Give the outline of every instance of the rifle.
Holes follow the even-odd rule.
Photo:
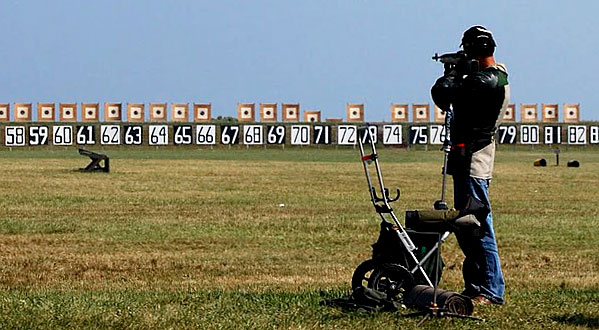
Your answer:
[[[475,59],[469,59],[464,51],[460,51],[453,53],[448,53],[440,55],[437,53],[431,58],[434,60],[444,64],[445,75],[454,70],[461,76],[476,72],[478,71],[478,61]]]

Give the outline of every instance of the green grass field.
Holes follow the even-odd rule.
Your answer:
[[[372,252],[370,246],[378,236],[379,220],[371,205],[357,149],[226,150],[158,149],[110,149],[112,173],[81,173],[74,171],[88,162],[73,149],[0,151],[0,328],[87,328],[310,329],[382,329],[415,328],[419,320],[402,318],[401,313],[346,313],[319,305],[320,300],[348,295],[352,270]],[[494,329],[599,328],[599,152],[595,150],[571,150],[562,152],[562,163],[573,157],[581,162],[581,168],[554,167],[538,168],[531,166],[534,158],[545,157],[553,164],[552,150],[538,148],[534,151],[500,150],[497,155],[495,174],[491,189],[500,254],[507,283],[506,306],[477,308],[475,314],[487,322],[452,319],[427,320],[423,328]],[[406,209],[430,207],[440,194],[440,152],[386,149],[381,150],[381,162],[388,187],[400,187],[403,195],[394,208],[400,216]],[[441,288],[461,291],[461,253],[453,235],[443,247],[445,267]]]

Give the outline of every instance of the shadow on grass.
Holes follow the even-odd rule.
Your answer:
[[[599,317],[592,317],[584,315],[581,313],[577,313],[575,314],[566,314],[559,316],[555,316],[551,317],[552,320],[558,322],[569,325],[581,326],[585,326],[589,328],[599,328]]]

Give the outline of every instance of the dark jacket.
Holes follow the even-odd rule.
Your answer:
[[[449,156],[448,165],[448,173],[455,175],[468,175],[479,178],[490,179],[492,175],[495,148],[494,135],[509,102],[509,88],[505,66],[500,63],[478,72],[461,77],[453,71],[439,78],[432,88],[431,92],[433,100],[438,107],[444,110],[452,106],[454,117],[450,127],[451,131],[452,149]]]

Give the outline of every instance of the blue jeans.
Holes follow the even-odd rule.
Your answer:
[[[503,299],[505,287],[493,225],[492,213],[490,212],[485,219],[478,219],[481,223],[481,235],[475,236],[469,234],[465,234],[456,233],[457,240],[465,256],[462,269],[465,285],[465,289],[464,294],[472,297],[480,295],[498,304],[503,304]],[[488,189],[490,180],[476,178],[468,176],[453,176],[454,188],[454,198],[455,208],[459,210],[464,208],[470,195],[483,203],[491,210],[491,206],[488,196]]]

